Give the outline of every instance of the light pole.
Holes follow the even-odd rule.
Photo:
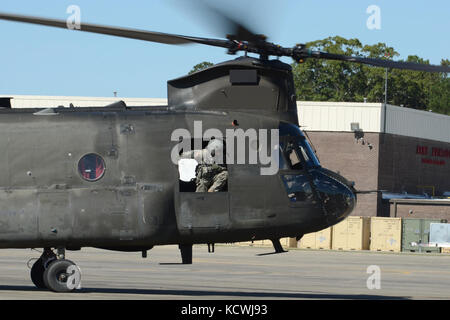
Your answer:
[[[384,101],[385,105],[387,105],[387,92],[388,88],[387,90],[388,80],[388,68],[386,68],[385,71],[385,91],[384,96],[385,94]]]
[[[387,100],[388,82],[388,68],[385,68],[385,83],[384,102],[384,114],[383,133],[386,133],[386,127],[387,109]],[[388,59],[393,56],[393,53],[390,51],[386,51],[385,53],[385,57]]]

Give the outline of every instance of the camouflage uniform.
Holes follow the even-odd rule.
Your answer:
[[[223,190],[226,185],[228,178],[228,173],[225,166],[217,163],[215,156],[222,156],[223,144],[220,140],[211,140],[207,147],[201,150],[196,150],[188,152],[184,152],[181,157],[184,158],[194,158],[198,163],[196,170],[196,192],[218,192]]]
[[[225,186],[227,182],[228,177],[228,173],[225,167],[215,164],[210,165],[208,164],[202,164],[198,165],[196,173],[196,186],[197,184],[196,192],[218,192],[222,190]]]

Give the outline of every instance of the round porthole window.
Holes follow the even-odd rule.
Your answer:
[[[103,158],[96,154],[92,153],[86,155],[81,158],[78,164],[78,169],[79,173],[84,180],[91,181],[96,181],[100,179],[104,174],[105,170],[105,166]]]

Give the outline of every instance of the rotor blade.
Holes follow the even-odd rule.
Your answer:
[[[210,4],[203,0],[192,0],[188,1],[182,0],[178,3],[186,6],[187,10],[191,11],[192,14],[196,14],[201,22],[207,20],[208,27],[212,27],[218,29],[222,35],[229,35],[240,41],[257,42],[261,40],[261,35],[258,35],[242,22],[226,13],[224,10]]]
[[[133,29],[106,26],[82,23],[80,25],[80,29],[72,29],[74,30],[121,37],[167,44],[177,45],[193,43],[197,43],[228,48],[230,46],[229,41],[225,40],[201,38],[155,32]],[[46,18],[9,14],[0,12],[0,20],[4,20],[28,23],[33,24],[49,26],[66,29],[70,29],[67,21]]]
[[[322,59],[337,60],[341,61],[354,62],[381,67],[388,68],[393,68],[400,69],[421,71],[430,72],[439,72],[450,73],[450,67],[446,66],[413,63],[411,62],[402,62],[370,58],[351,56],[346,56],[337,54],[333,54],[319,51],[308,51],[309,57]]]
[[[385,192],[388,190],[357,190],[353,192],[356,194],[365,194],[376,193]]]

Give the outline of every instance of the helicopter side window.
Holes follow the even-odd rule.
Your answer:
[[[97,181],[102,178],[105,172],[105,164],[103,158],[96,154],[92,153],[84,156],[79,160],[78,166],[78,170],[81,177],[85,180],[91,182]]]
[[[289,200],[292,202],[296,202],[313,201],[313,194],[311,186],[306,176],[298,175],[283,175],[282,178],[283,181],[288,194]]]

